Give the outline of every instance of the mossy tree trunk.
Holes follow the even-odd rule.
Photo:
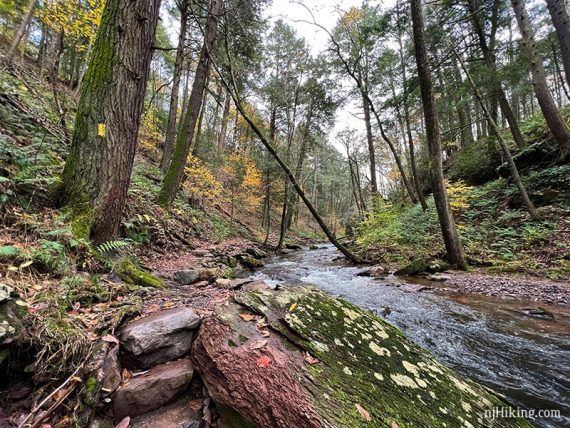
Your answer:
[[[181,79],[184,56],[188,16],[189,16],[188,4],[188,0],[182,0],[179,6],[181,16],[180,21],[180,30],[174,68],[172,89],[168,117],[165,142],[162,156],[160,164],[160,168],[164,171],[168,169],[172,156],[174,142],[176,135],[176,123],[178,104],[180,83]]]
[[[140,0],[136,2],[124,0],[107,0],[87,70],[82,84],[71,148],[62,176],[62,185],[58,196],[60,204],[68,206],[82,228],[77,231],[89,236],[96,242],[103,242],[113,238],[117,233],[125,204],[132,169],[150,62],[161,0]]]
[[[457,268],[465,269],[467,265],[462,245],[457,231],[445,186],[442,161],[442,150],[438,116],[433,91],[433,86],[427,52],[421,0],[411,0],[411,12],[413,24],[413,35],[416,59],[419,78],[426,130],[426,134],[430,156],[430,163],[429,167],[435,203],[449,262]]]
[[[217,33],[218,22],[221,9],[221,0],[212,0],[211,3],[205,30],[204,40],[199,59],[185,116],[184,115],[183,123],[177,135],[175,147],[170,165],[166,173],[158,198],[160,204],[167,207],[171,205],[175,198],[181,183],[187,158],[189,154],[192,142],[195,132],[196,125],[200,112],[210,66],[209,53],[212,52]]]
[[[523,48],[527,56],[532,77],[532,82],[537,99],[545,119],[555,139],[560,147],[561,154],[561,158],[564,159],[570,154],[570,133],[560,114],[552,97],[549,91],[546,79],[546,74],[534,37],[534,32],[523,2],[519,0],[511,0],[511,2],[522,38],[522,42]]]

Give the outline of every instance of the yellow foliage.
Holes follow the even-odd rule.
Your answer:
[[[357,23],[362,18],[363,14],[361,9],[356,7],[351,7],[343,16],[342,18],[342,22],[347,26],[351,26]]]
[[[252,159],[246,153],[233,153],[228,157],[228,161],[222,168],[224,187],[230,191],[230,197],[232,201],[237,201],[249,209],[257,208],[261,200],[262,182],[260,173]]]
[[[196,197],[203,200],[214,201],[218,199],[222,193],[222,184],[217,180],[215,176],[201,160],[191,155],[188,155],[187,162],[185,169],[185,173],[187,177],[184,183],[184,187]]]
[[[139,147],[143,150],[149,152],[155,151],[157,147],[157,141],[163,140],[163,136],[160,131],[157,123],[155,119],[156,117],[156,108],[152,107],[143,112],[141,119],[139,137]]]
[[[56,32],[63,31],[66,42],[72,45],[77,52],[85,51],[93,39],[100,21],[104,5],[104,0],[47,0],[43,9],[41,18],[44,23]]]
[[[470,193],[473,188],[472,186],[468,186],[463,180],[461,180],[454,182],[450,182],[449,180],[445,180],[446,189],[448,194],[450,198],[450,204],[453,212],[457,215],[466,210],[469,209],[470,205],[469,202],[472,197]]]

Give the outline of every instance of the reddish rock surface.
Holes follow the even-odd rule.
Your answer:
[[[172,362],[163,364],[155,367],[146,373],[132,378],[119,387],[114,396],[114,414],[116,419],[120,420],[126,416],[134,417],[151,411],[171,402],[183,393],[187,388],[192,378],[194,369],[191,359],[187,358]]]

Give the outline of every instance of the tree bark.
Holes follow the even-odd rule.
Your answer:
[[[186,113],[181,130],[180,130],[176,139],[176,144],[171,163],[166,173],[158,198],[159,203],[168,208],[174,200],[179,189],[184,172],[184,169],[193,139],[203,97],[210,65],[209,54],[212,50],[216,37],[219,18],[221,7],[221,0],[212,0],[211,2],[206,25],[204,39]]]
[[[570,85],[570,15],[567,8],[566,2],[563,0],[546,0],[547,6],[554,25],[561,49],[562,63],[563,61],[566,78],[566,82]]]
[[[560,147],[561,155],[561,159],[565,159],[570,153],[570,133],[563,120],[548,89],[545,70],[534,39],[534,32],[523,2],[519,0],[511,0],[511,2],[522,37],[522,44],[529,61],[529,66],[532,76],[534,91],[545,119],[555,139]]]
[[[493,133],[499,142],[507,161],[511,174],[527,210],[533,219],[536,220],[541,219],[530,199],[522,181],[515,163],[510,152],[508,145],[502,135],[498,126],[487,109],[482,95],[477,87],[459,54],[454,49],[454,54],[461,65],[477,99],[489,123]]]
[[[411,12],[413,24],[413,35],[416,61],[420,83],[421,94],[428,146],[431,157],[430,173],[436,207],[449,262],[457,268],[466,269],[467,265],[462,245],[460,241],[451,210],[447,193],[445,186],[442,161],[442,151],[439,126],[439,121],[433,91],[433,86],[426,46],[421,0],[411,0]]]
[[[11,62],[16,52],[21,41],[26,33],[27,29],[30,24],[33,17],[35,8],[38,0],[29,0],[26,14],[18,29],[14,38],[11,44],[7,57],[8,61]]]
[[[160,165],[161,170],[164,172],[168,169],[172,156],[174,142],[176,135],[176,126],[179,92],[180,83],[183,65],[188,16],[188,0],[182,0],[180,7],[181,18],[180,21],[180,30],[176,56],[173,74],[173,82],[170,100],[168,119],[164,147]]]
[[[90,236],[97,244],[115,237],[119,227],[126,199],[133,163],[152,51],[161,0],[140,0],[135,3],[125,0],[107,0],[87,70],[81,89],[70,153],[66,161],[62,177],[62,185],[58,195],[59,203],[70,207],[74,215],[74,230],[84,237]]]

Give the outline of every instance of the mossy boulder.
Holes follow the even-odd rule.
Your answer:
[[[255,426],[287,427],[292,426],[315,427],[489,427],[531,427],[529,423],[521,419],[492,420],[485,418],[485,411],[497,406],[509,407],[507,403],[484,387],[463,378],[441,364],[428,352],[407,339],[400,330],[369,312],[310,287],[287,287],[279,291],[263,289],[236,294],[234,303],[218,305],[211,316],[204,320],[193,349],[193,358],[211,397],[219,405],[232,409]],[[245,316],[244,311],[257,317]]]
[[[416,259],[407,265],[397,270],[394,274],[397,276],[412,276],[420,274],[425,272],[432,273],[436,273],[444,271],[449,269],[450,267],[448,263],[444,261],[440,260],[434,260]]]
[[[0,365],[8,358],[10,347],[22,336],[23,330],[23,319],[27,312],[27,304],[18,298],[18,296],[12,288],[4,284],[0,284]]]
[[[162,279],[158,278],[151,274],[142,270],[136,266],[132,260],[125,258],[121,262],[115,271],[121,279],[126,283],[130,285],[136,285],[146,287],[165,288],[165,283]]]

